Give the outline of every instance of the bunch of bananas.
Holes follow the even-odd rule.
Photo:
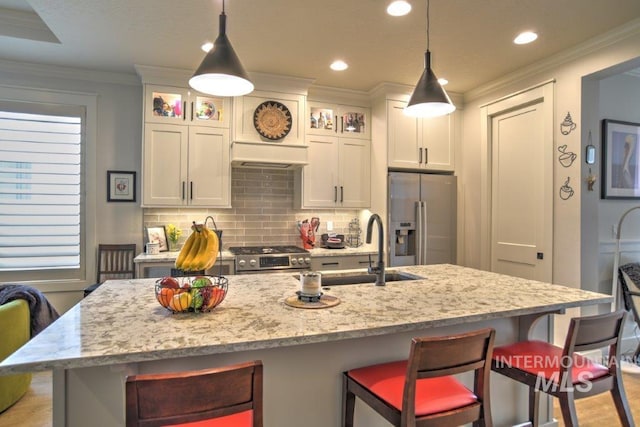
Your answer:
[[[219,249],[219,240],[217,234],[208,228],[203,224],[196,224],[195,221],[191,228],[192,232],[180,251],[175,263],[176,268],[187,271],[209,270],[215,263]]]

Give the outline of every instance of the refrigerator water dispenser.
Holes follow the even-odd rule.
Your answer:
[[[414,229],[395,229],[395,250],[394,252],[396,256],[415,256],[415,247],[416,249],[415,240],[416,235]]]

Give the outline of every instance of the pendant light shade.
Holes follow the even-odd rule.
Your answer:
[[[425,53],[425,65],[423,73],[418,81],[407,106],[404,110],[404,114],[415,117],[435,117],[445,115],[453,112],[456,108],[435,75],[431,68],[431,53],[429,50],[429,0],[427,0],[427,49]]]
[[[406,115],[417,117],[434,117],[448,114],[452,112],[456,109],[448,95],[442,86],[441,86],[430,65],[430,51],[425,52],[425,68],[404,111]]]
[[[224,1],[223,3],[223,10],[219,18],[220,27],[219,35],[215,41],[213,47],[207,54],[198,68],[189,81],[189,85],[194,89],[202,93],[219,96],[240,96],[245,95],[253,91],[254,86],[233,48],[229,40],[226,35],[226,16],[224,12]]]

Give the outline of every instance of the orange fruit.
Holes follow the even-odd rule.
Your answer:
[[[164,287],[160,289],[160,290],[156,295],[157,299],[161,305],[168,308],[171,301],[175,294],[175,289],[171,288],[164,288]]]

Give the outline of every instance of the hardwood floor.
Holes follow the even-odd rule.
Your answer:
[[[34,374],[29,391],[17,402],[12,406],[0,414],[0,427],[52,427],[52,389],[51,372],[40,372]]]
[[[51,427],[52,423],[51,394],[51,372],[42,372],[34,374],[31,388],[23,398],[0,415],[0,427]],[[580,427],[607,427],[620,425],[611,397],[608,393],[580,400],[576,402]],[[635,422],[640,422],[640,375],[625,374],[623,381]],[[559,409],[556,405],[556,417],[561,417]],[[563,423],[559,419],[559,426],[564,427]]]

